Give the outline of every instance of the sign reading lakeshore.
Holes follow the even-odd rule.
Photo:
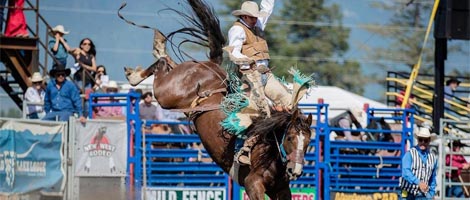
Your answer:
[[[202,199],[207,200],[226,200],[226,192],[225,188],[219,188],[215,187],[207,188],[187,188],[189,187],[180,188],[176,187],[172,188],[165,188],[156,187],[152,188],[146,188],[145,195],[143,199],[150,200],[198,200]]]
[[[63,192],[65,184],[65,176],[64,172],[65,164],[63,144],[66,127],[66,123],[60,122],[49,122],[28,120],[8,119],[0,119],[0,194],[5,194],[26,193],[38,190],[48,193],[59,193]]]

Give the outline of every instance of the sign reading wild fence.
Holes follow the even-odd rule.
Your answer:
[[[91,120],[87,122],[86,126],[79,125],[75,126],[75,137],[76,145],[75,156],[77,164],[75,171],[77,176],[125,176],[126,171],[127,145],[127,131],[125,122],[101,121],[93,121]]]
[[[145,199],[150,200],[193,200],[197,199],[212,200],[226,200],[226,192],[225,188],[187,188],[189,187],[181,188],[176,187],[172,188],[159,188],[147,188],[145,194]]]
[[[0,119],[0,194],[26,193],[41,190],[45,192],[62,192],[65,184],[64,173],[65,163],[63,147],[64,135],[66,123],[50,122],[10,119]]]

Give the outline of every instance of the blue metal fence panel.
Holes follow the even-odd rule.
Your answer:
[[[389,142],[368,142],[330,141],[330,132],[349,130],[331,127],[328,122],[328,104],[300,104],[300,108],[305,110],[304,114],[312,114],[316,122],[311,126],[314,134],[305,157],[304,175],[297,180],[291,182],[291,188],[316,188],[316,199],[330,199],[330,192],[340,191],[361,193],[387,191],[398,192],[398,179],[401,175],[401,158],[405,152],[406,140],[412,144],[414,119],[412,115],[413,111],[408,109],[383,109],[367,108],[367,120],[383,118],[387,120],[402,121],[401,131],[380,131],[384,134],[401,134],[401,143]],[[138,101],[132,101],[140,98],[140,94],[132,92],[128,94],[91,94],[89,101],[89,112],[91,117],[92,106],[126,106],[129,139],[128,170],[132,170],[130,166],[133,165],[134,180],[137,185],[143,185],[159,187],[225,187],[227,192],[227,199],[240,199],[238,191],[238,185],[234,184],[233,196],[229,197],[231,180],[214,162],[202,162],[201,159],[210,157],[203,148],[199,149],[192,148],[200,143],[199,135],[178,133],[162,134],[146,134],[144,143],[142,129],[157,124],[181,125],[188,126],[190,122],[148,121],[143,121],[138,117],[139,110]],[[126,103],[96,103],[91,99],[110,96],[126,98]],[[364,153],[379,150],[397,152],[391,155],[371,155]],[[378,132],[379,130],[360,129],[359,131]],[[146,178],[144,183],[143,176],[145,172]]]

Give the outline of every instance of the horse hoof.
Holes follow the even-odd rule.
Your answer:
[[[251,165],[251,163],[249,157],[245,155],[241,155],[238,160],[241,165]]]

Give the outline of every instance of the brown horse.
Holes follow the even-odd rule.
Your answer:
[[[256,134],[262,139],[252,148],[252,166],[240,166],[234,162],[236,136],[230,134],[224,130],[220,123],[226,116],[219,108],[226,93],[226,73],[220,66],[223,54],[222,50],[225,40],[221,32],[218,20],[212,9],[201,0],[187,0],[197,18],[186,16],[196,28],[186,28],[178,31],[196,32],[207,37],[208,46],[210,50],[210,61],[200,62],[192,61],[176,64],[167,55],[165,51],[166,36],[156,30],[155,46],[156,55],[160,59],[145,70],[125,69],[126,76],[132,85],[136,85],[151,75],[155,75],[154,84],[154,93],[157,100],[162,107],[168,109],[175,109],[189,113],[198,134],[205,148],[212,158],[225,172],[230,173],[241,186],[245,186],[247,193],[251,200],[264,199],[264,193],[272,199],[292,199],[288,181],[298,178],[302,173],[305,152],[310,141],[312,116],[304,117],[296,107],[292,112],[274,112],[269,119],[255,119],[253,125],[246,130],[248,135]],[[174,35],[177,31],[168,35]]]

